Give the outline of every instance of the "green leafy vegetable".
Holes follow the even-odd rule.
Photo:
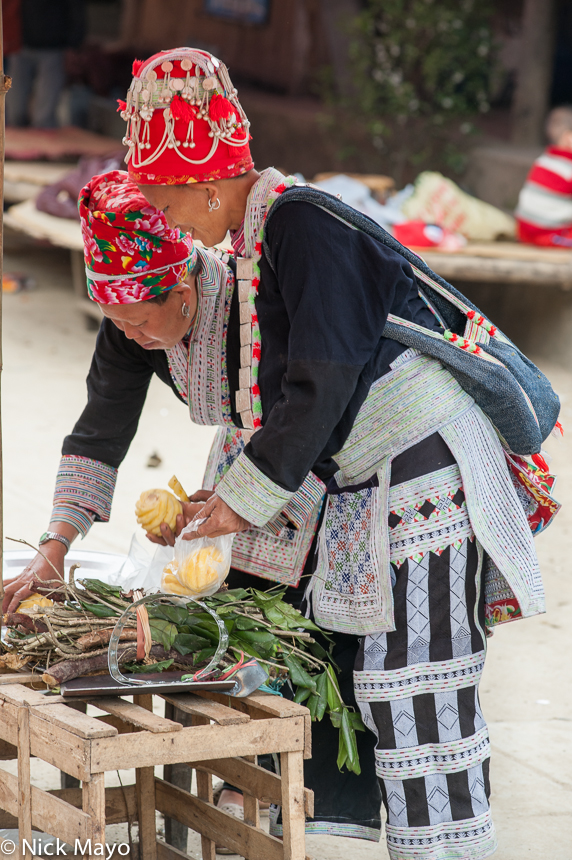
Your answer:
[[[168,652],[173,646],[178,633],[176,625],[168,621],[156,618],[150,619],[149,618],[149,623],[153,641],[157,642],[163,646]]]
[[[144,673],[151,673],[164,671],[170,668],[175,660],[172,659],[166,660],[151,664],[145,664],[133,663],[125,664],[124,668],[135,674]]]

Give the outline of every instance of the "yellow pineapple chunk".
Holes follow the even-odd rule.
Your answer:
[[[204,594],[219,580],[223,558],[222,554],[215,546],[201,548],[188,556],[180,566],[175,560],[165,567],[163,572],[162,583],[163,588],[174,593],[192,596],[200,596]]]
[[[158,489],[151,489],[142,493],[135,507],[135,511],[138,522],[146,532],[161,537],[160,525],[164,522],[168,524],[171,529],[175,531],[177,515],[182,513],[182,504],[173,494],[166,490]]]

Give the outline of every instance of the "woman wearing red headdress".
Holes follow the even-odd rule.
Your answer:
[[[337,773],[324,721],[313,731],[313,758],[306,766],[306,781],[315,790],[315,814],[306,831],[378,839],[380,793],[387,812],[386,834],[390,858],[485,858],[497,847],[489,805],[489,740],[477,693],[485,652],[485,615],[490,623],[502,603],[507,618],[543,612],[542,588],[529,527],[508,474],[502,449],[491,422],[426,346],[433,336],[443,337],[442,317],[419,294],[423,282],[437,286],[431,272],[408,251],[348,207],[312,189],[293,189],[297,181],[271,168],[257,173],[249,154],[249,125],[225,66],[206,52],[181,47],[137,64],[122,115],[127,120],[128,170],[147,199],[175,225],[211,247],[230,233],[236,256],[241,349],[238,384],[231,392],[246,438],[225,464],[225,453],[236,434],[226,434],[199,535],[239,532],[245,520],[263,530],[279,522],[286,508],[304,510],[295,497],[312,477],[323,482],[326,496],[317,542],[309,556],[313,573],[306,593],[309,609],[317,623],[334,633],[342,683],[350,687],[352,663],[355,698],[371,735],[359,735],[362,775]],[[300,568],[287,572],[259,542],[258,551],[268,579],[296,583]],[[389,335],[388,322],[409,331],[404,345]],[[298,528],[310,530],[302,515]]]

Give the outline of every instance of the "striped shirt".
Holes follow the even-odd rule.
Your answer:
[[[535,161],[530,171],[525,184],[520,193],[517,209],[515,213],[518,223],[520,239],[524,241],[535,242],[553,233],[563,233],[572,227],[572,152],[551,146]]]

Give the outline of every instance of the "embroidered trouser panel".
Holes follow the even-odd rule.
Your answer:
[[[391,860],[453,860],[481,860],[495,851],[496,843],[489,807],[489,737],[478,699],[478,684],[485,661],[483,595],[481,580],[482,552],[475,539],[468,535],[460,542],[404,560],[400,566],[393,565],[396,630],[391,633],[366,636],[360,644],[354,674],[355,694],[365,725],[376,734],[375,764],[387,813],[386,837]]]
[[[359,707],[369,732],[357,734],[362,774],[339,773],[336,765],[337,733],[327,718],[312,725],[312,759],[305,762],[305,784],[315,792],[315,818],[306,822],[306,832],[348,836],[377,841],[381,836],[380,805],[383,800],[388,818],[386,833],[391,860],[480,860],[492,854],[496,844],[488,803],[489,741],[478,699],[478,685],[484,661],[485,635],[482,553],[469,523],[459,469],[441,440],[432,437],[393,461],[389,522],[392,584],[396,631],[363,638],[334,632],[334,658],[342,670],[338,678],[345,703]],[[343,488],[353,510],[361,498],[367,507],[368,488]],[[352,521],[340,506],[340,556],[347,554],[347,540],[341,540]],[[235,573],[231,578],[230,587],[260,585],[260,580]],[[282,831],[280,815],[271,817],[271,834],[280,835]],[[298,606],[300,595],[298,589],[289,589],[285,598]]]

